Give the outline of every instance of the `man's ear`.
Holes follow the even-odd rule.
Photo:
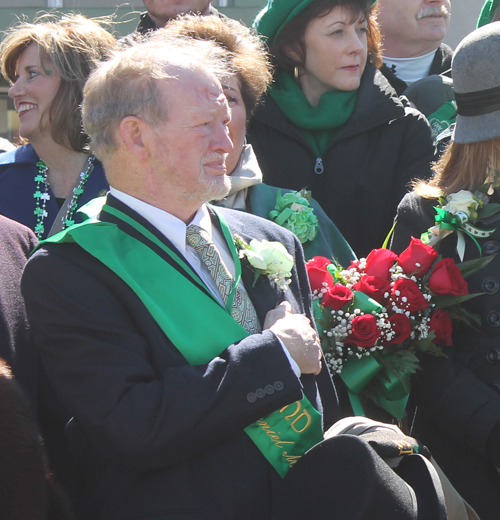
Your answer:
[[[149,157],[149,150],[147,144],[147,138],[148,130],[151,131],[148,124],[143,120],[136,116],[127,116],[120,122],[118,130],[121,138],[126,147],[139,158],[146,159]]]

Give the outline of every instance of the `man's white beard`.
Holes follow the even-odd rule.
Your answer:
[[[198,180],[199,184],[201,184],[195,191],[189,191],[186,195],[189,200],[196,200],[204,202],[216,201],[224,199],[228,194],[231,187],[231,183],[229,178],[227,175],[223,175],[211,178],[207,175],[202,166]]]

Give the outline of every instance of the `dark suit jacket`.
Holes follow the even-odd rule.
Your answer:
[[[0,357],[4,359],[11,369],[16,378],[34,402],[36,394],[36,357],[30,341],[28,323],[23,300],[19,288],[22,272],[30,253],[36,246],[38,242],[36,237],[32,231],[19,223],[0,215]]]
[[[321,389],[327,427],[336,417],[336,396],[327,372],[315,376],[296,377],[277,339],[268,330],[230,346],[206,365],[190,366],[158,326],[136,295],[118,276],[75,244],[47,244],[32,257],[25,271],[22,286],[36,342],[50,378],[61,399],[75,417],[67,430],[74,448],[81,489],[81,518],[94,520],[133,519],[271,519],[273,496],[282,481],[242,430],[257,419],[306,395],[321,409],[316,382]],[[292,284],[285,294],[295,312],[304,312],[310,316],[310,297],[302,253],[296,237],[282,228],[250,214],[221,209],[232,231],[248,241],[253,238],[280,240],[295,258]],[[243,281],[261,320],[283,297],[263,275],[252,288],[253,273],[243,265]],[[248,394],[269,384],[282,389],[253,402],[247,399]],[[136,218],[165,241],[163,235],[135,213]],[[131,214],[129,208],[110,196],[110,203]],[[192,327],[196,327],[197,301],[193,301]]]

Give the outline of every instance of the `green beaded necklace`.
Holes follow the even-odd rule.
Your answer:
[[[73,190],[72,198],[68,206],[67,214],[62,218],[63,228],[64,229],[74,224],[75,222],[73,218],[73,215],[77,207],[78,200],[84,190],[84,187],[89,177],[93,170],[94,164],[94,158],[93,154],[90,154],[87,160],[86,164],[84,168],[80,174],[80,180],[77,186]]]
[[[49,186],[47,180],[47,174],[48,168],[42,160],[40,160],[35,164],[38,168],[38,173],[34,178],[36,185],[34,196],[36,203],[34,213],[37,219],[34,231],[38,238],[41,239],[45,229],[43,222],[49,213],[45,210],[47,201],[51,198],[48,192]],[[42,182],[44,185],[44,193],[40,189]]]
[[[34,214],[36,217],[35,233],[40,240],[43,236],[45,229],[44,221],[48,214],[46,207],[47,202],[51,197],[49,193],[49,184],[47,180],[48,168],[44,161],[40,159],[36,164],[39,173],[34,178],[36,185],[34,195],[36,203]],[[73,190],[71,199],[68,205],[68,209],[66,213],[62,218],[63,229],[64,229],[74,224],[73,214],[77,208],[79,198],[84,191],[84,187],[89,177],[93,170],[94,164],[94,157],[92,153],[87,160],[84,168],[79,175],[79,183]],[[44,187],[42,192],[42,182]]]

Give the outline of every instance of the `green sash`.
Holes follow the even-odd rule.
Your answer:
[[[204,290],[204,284],[187,262],[168,247],[145,227],[124,213],[105,204],[102,210],[131,226],[166,253],[184,273],[172,266],[145,244],[119,229],[117,225],[92,218],[66,229],[41,243],[74,242],[115,272],[136,293],[163,331],[191,365],[204,364],[216,357],[228,346],[248,336],[247,331],[230,316],[231,303],[241,276],[241,264],[229,228],[221,215],[216,213],[235,263],[236,274],[233,289],[226,308],[222,307],[212,295]],[[246,428],[245,431],[282,478],[290,467],[310,448],[323,439],[321,415],[305,397],[300,400],[268,415]],[[192,319],[194,305],[197,309],[196,320]],[[174,294],[182,294],[182,298],[170,298]]]

